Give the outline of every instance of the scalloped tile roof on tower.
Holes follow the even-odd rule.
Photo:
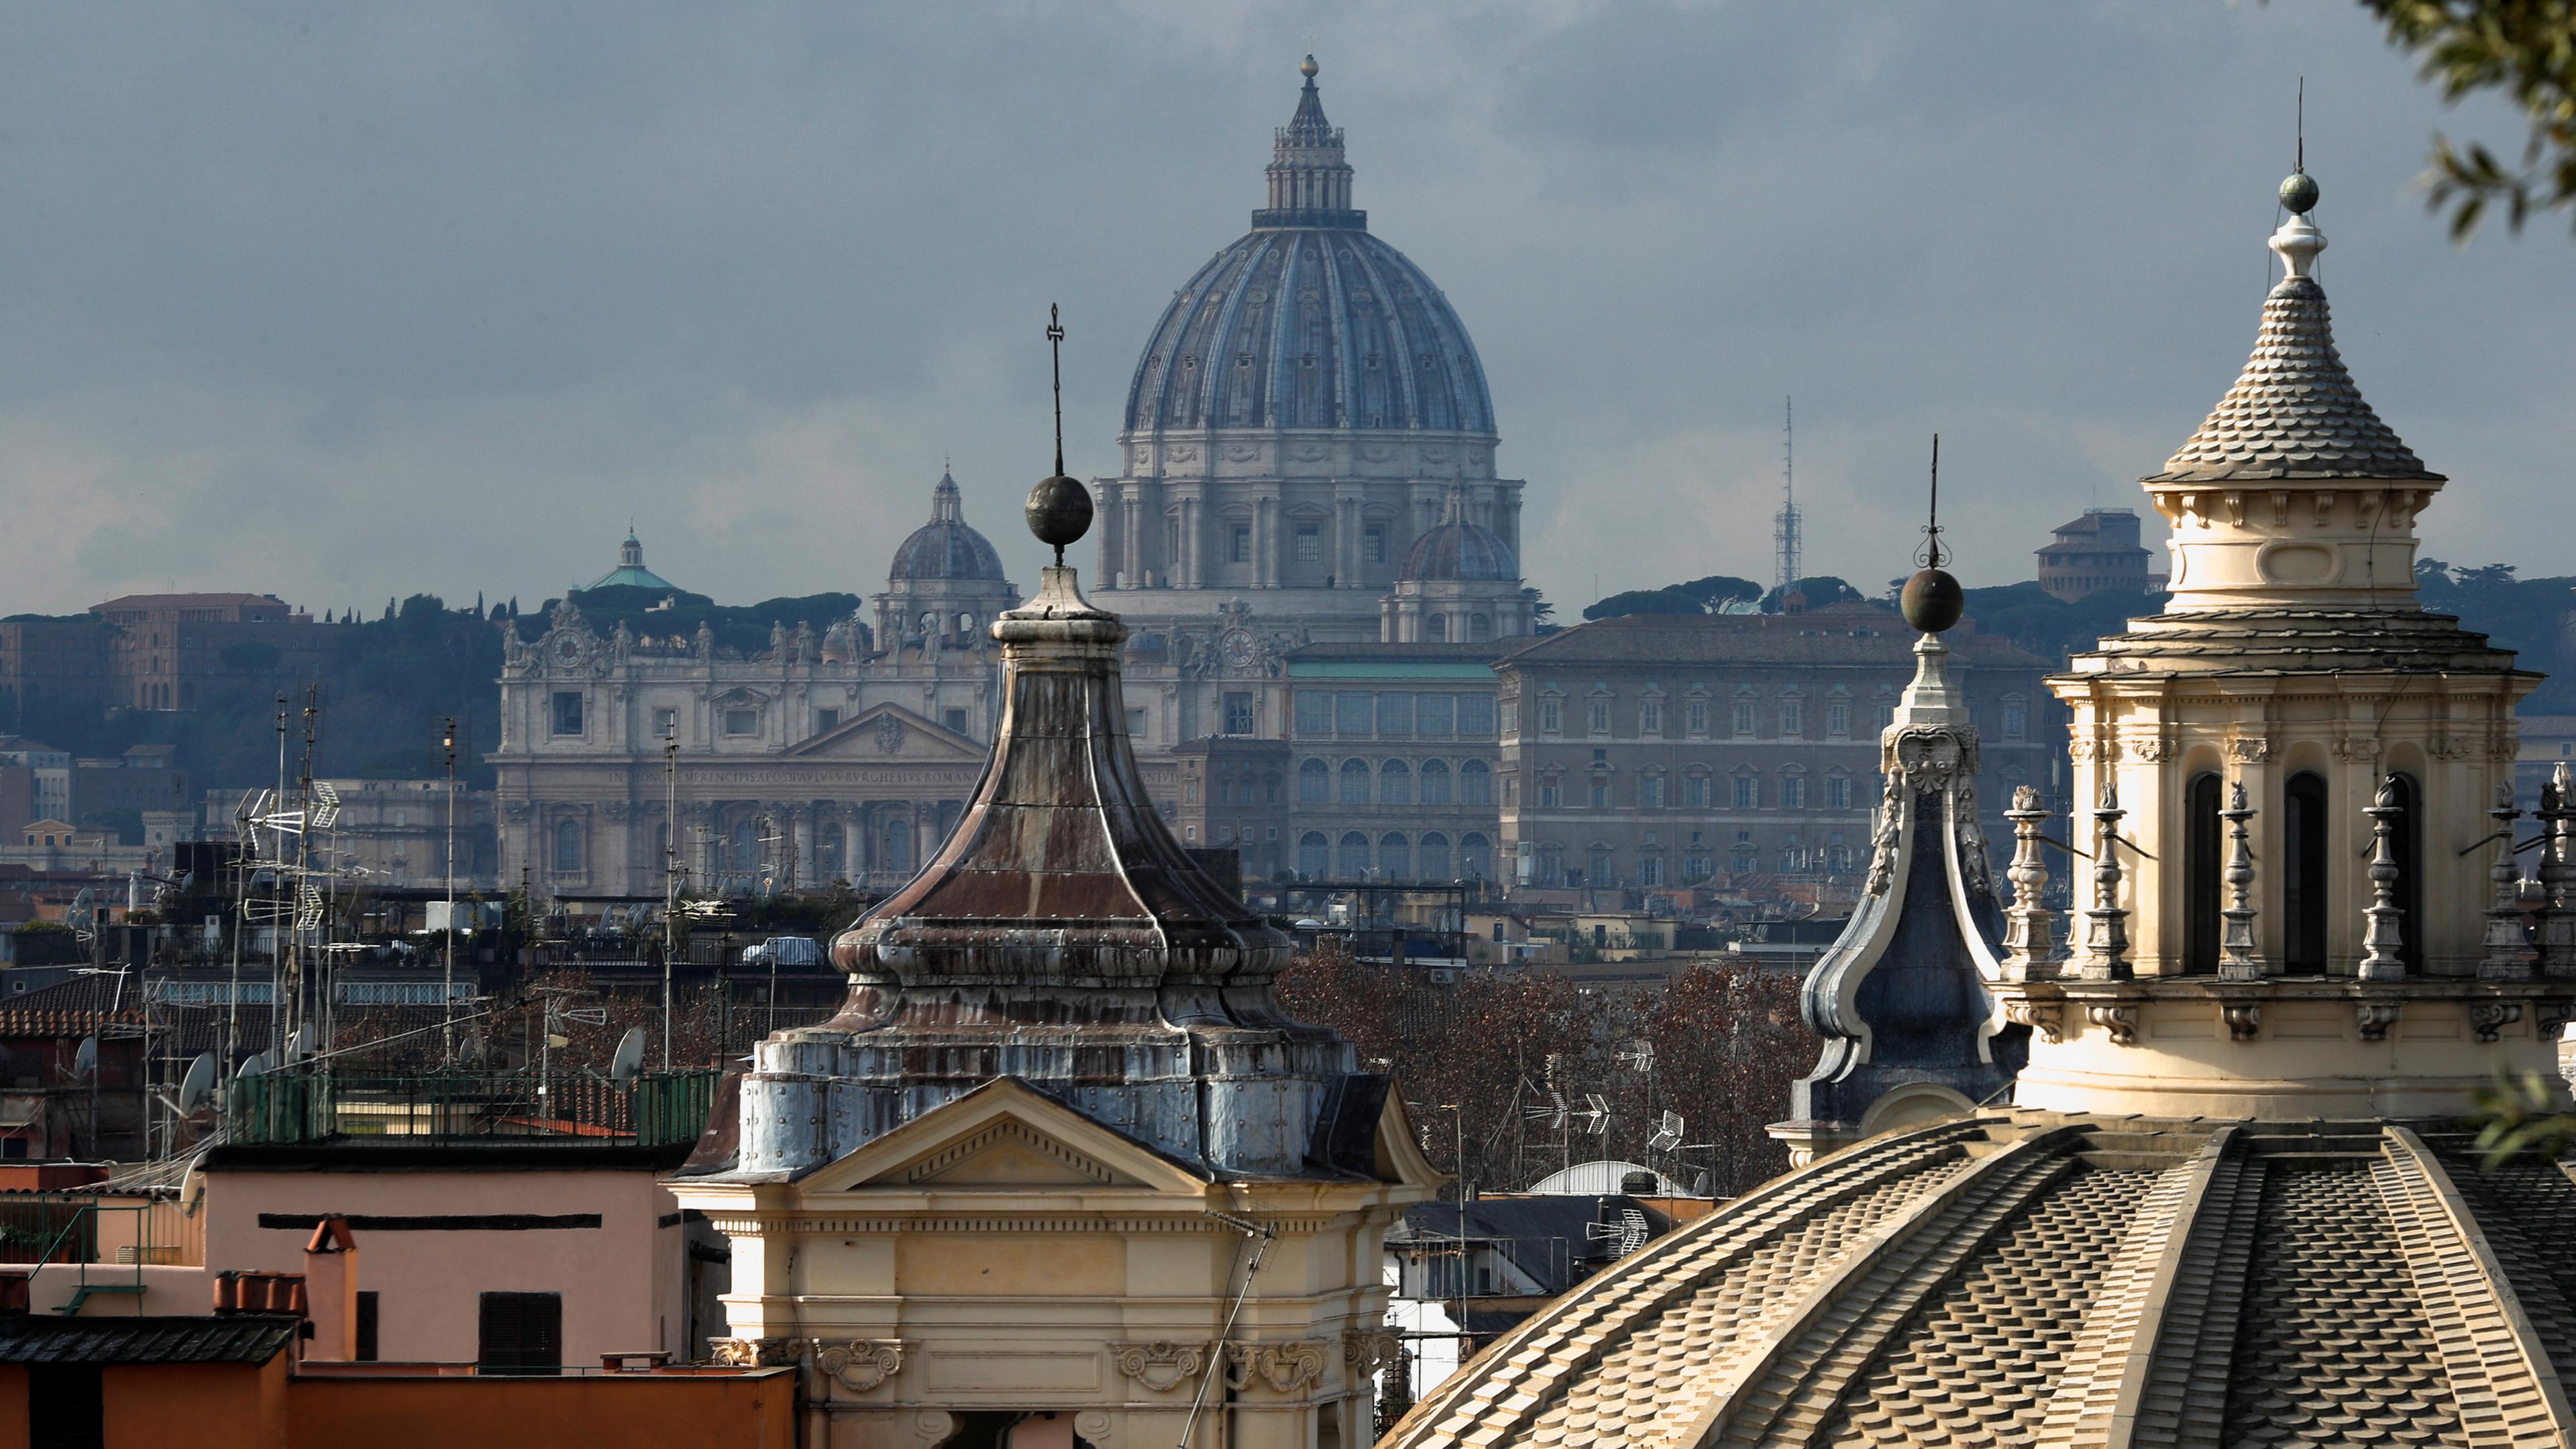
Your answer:
[[[2362,396],[2334,346],[2325,292],[2311,276],[2288,276],[2275,285],[2265,301],[2257,344],[2241,375],[2186,444],[2148,482],[2219,481],[2238,479],[2437,479],[2378,416]]]

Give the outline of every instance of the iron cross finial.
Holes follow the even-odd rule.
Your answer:
[[[1946,558],[1940,539],[1942,530],[1938,522],[1938,464],[1939,438],[1936,432],[1932,440],[1929,506],[1927,523],[1923,530],[1926,541],[1917,556],[1923,566],[1936,569],[1941,567]]]
[[[1050,320],[1044,334],[1051,343],[1055,422],[1055,475],[1063,476],[1061,389],[1061,344],[1066,336],[1057,305],[1050,303]]]

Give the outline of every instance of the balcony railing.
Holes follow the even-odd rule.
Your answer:
[[[495,1141],[543,1141],[554,1145],[655,1146],[694,1141],[703,1129],[720,1074],[712,1069],[644,1074],[625,1084],[587,1073],[434,1073],[392,1076],[343,1075],[306,1071],[281,1071],[240,1078],[229,1088],[225,1111],[229,1139],[238,1144],[294,1144],[358,1138],[398,1140],[426,1146]]]

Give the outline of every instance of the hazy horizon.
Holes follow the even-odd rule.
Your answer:
[[[1113,472],[1119,406],[1147,330],[1175,286],[1243,229],[1310,49],[1372,226],[1444,287],[1479,347],[1503,433],[1500,471],[1527,480],[1524,570],[1569,619],[1598,594],[1724,572],[1770,581],[1783,396],[1794,394],[1808,570],[1871,588],[1909,567],[1930,433],[1942,433],[1945,520],[1971,586],[2025,579],[2050,527],[2090,505],[2125,507],[2233,379],[2253,342],[2300,76],[2340,347],[2377,411],[2449,485],[2421,522],[2427,555],[2560,574],[2546,531],[2576,454],[2574,244],[2560,215],[2456,249],[2413,187],[2434,127],[2518,149],[2521,126],[2491,103],[2448,111],[2356,3],[1819,8],[1541,3],[1414,9],[1137,2],[1093,7],[19,7],[0,17],[0,149],[13,195],[0,224],[0,481],[21,525],[0,611],[72,612],[122,592],[238,588],[372,616],[389,596],[539,600],[606,571],[631,516],[657,573],[727,603],[836,590],[872,594],[951,455],[967,510],[1026,589],[1042,552],[1017,522],[1020,498],[1049,465],[1045,307],[1065,309],[1068,465],[1082,477]]]

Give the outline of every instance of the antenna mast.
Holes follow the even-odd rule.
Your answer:
[[[1802,515],[1794,500],[1794,415],[1793,398],[1784,398],[1783,505],[1775,519],[1776,587],[1784,597],[1803,576]]]

